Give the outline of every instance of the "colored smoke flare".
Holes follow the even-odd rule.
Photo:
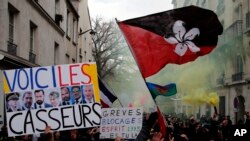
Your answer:
[[[215,106],[219,103],[219,99],[218,95],[214,92],[213,92],[208,95],[210,95],[208,103],[213,106]]]
[[[187,95],[182,98],[182,100],[186,103],[195,105],[199,105],[208,104],[215,107],[218,104],[219,100],[218,95],[214,92],[208,93],[208,94],[203,91],[197,91],[196,93]]]

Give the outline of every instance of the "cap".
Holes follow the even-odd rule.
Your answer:
[[[12,93],[7,94],[6,99],[7,101],[12,100],[18,100],[19,98],[19,96],[20,94],[16,92]]]

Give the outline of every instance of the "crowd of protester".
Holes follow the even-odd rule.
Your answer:
[[[250,116],[249,112],[246,112],[245,120],[239,120],[236,124],[232,124],[232,121],[229,116],[222,116],[214,114],[214,116],[210,117],[201,116],[201,118],[195,119],[192,115],[191,117],[183,116],[179,117],[175,115],[166,115],[166,120],[168,124],[167,130],[167,134],[165,138],[163,138],[160,132],[160,128],[157,121],[158,117],[157,112],[149,114],[144,114],[144,119],[142,128],[139,134],[136,139],[132,140],[126,139],[122,139],[120,136],[115,139],[99,139],[100,131],[98,127],[91,128],[77,129],[65,131],[56,131],[52,132],[50,129],[50,126],[47,126],[44,133],[39,134],[39,136],[31,135],[26,135],[14,137],[8,137],[7,132],[7,126],[5,125],[1,128],[0,137],[0,141],[100,141],[147,141],[233,141],[234,129],[240,129],[244,128],[250,131]]]

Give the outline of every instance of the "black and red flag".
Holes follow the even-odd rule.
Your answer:
[[[209,53],[216,47],[218,39],[218,35],[221,35],[223,31],[223,28],[217,16],[213,11],[206,9],[201,8],[194,6],[185,7],[171,10],[146,16],[128,20],[122,21],[117,21],[119,27],[123,33],[125,38],[136,61],[139,68],[144,79],[153,75],[158,72],[168,64],[183,64],[188,62],[193,61],[200,56],[205,55]],[[164,118],[160,118],[159,116],[159,123],[163,136],[165,135],[166,127],[164,123]],[[154,93],[150,90],[152,97],[154,97]],[[158,112],[160,116],[160,111],[158,107]],[[151,88],[147,85],[149,89]],[[146,84],[149,82],[145,82]]]
[[[201,8],[194,6],[190,6],[181,8],[159,13],[133,19],[122,21],[117,22],[125,37],[129,45],[133,55],[137,63],[144,78],[151,76],[161,70],[165,65],[170,63],[177,64],[183,64],[192,61],[194,61],[197,57],[205,55],[209,53],[216,47],[218,39],[218,35],[222,34],[223,28],[216,15],[213,11]]]

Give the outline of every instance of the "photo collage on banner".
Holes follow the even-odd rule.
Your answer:
[[[94,103],[95,101],[93,86],[93,84],[88,84],[90,85],[71,86],[67,87],[63,87],[51,89],[39,89],[32,91],[17,92],[7,93],[6,96],[6,112],[25,111],[35,109],[47,108],[54,107],[58,107],[66,105],[82,104],[89,103]]]

